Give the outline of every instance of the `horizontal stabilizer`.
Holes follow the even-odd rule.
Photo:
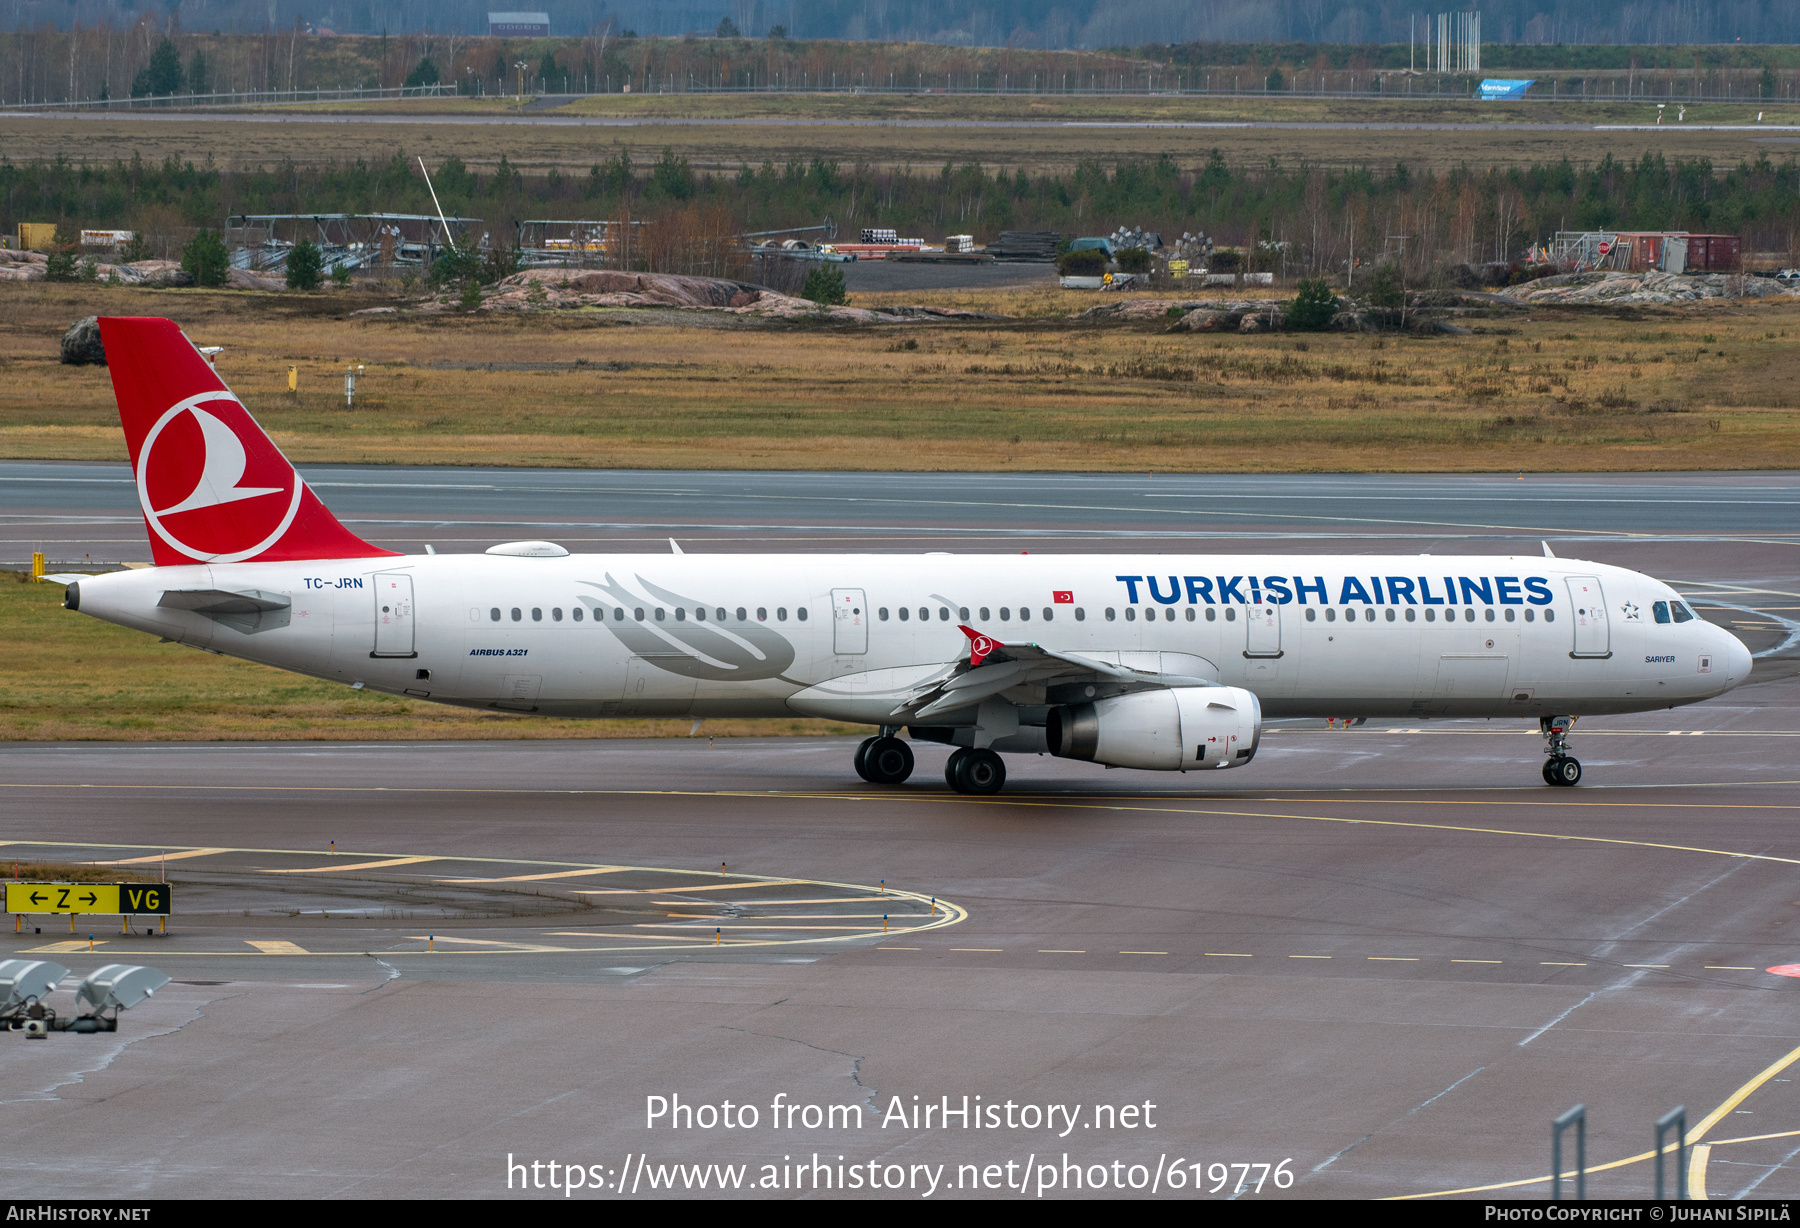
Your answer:
[[[291,599],[287,595],[254,590],[239,592],[215,589],[193,589],[189,590],[166,590],[158,602],[159,607],[192,611],[248,634],[289,625]]]
[[[291,599],[284,595],[255,591],[237,592],[215,589],[198,589],[194,590],[166,590],[158,603],[159,607],[189,610],[211,616],[224,615],[246,615],[291,608]]]

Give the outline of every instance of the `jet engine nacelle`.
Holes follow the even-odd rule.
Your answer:
[[[1093,761],[1112,766],[1159,770],[1225,769],[1248,763],[1254,755],[1261,731],[1260,703],[1254,693],[1235,687],[1182,687],[1136,693],[1050,709],[1046,729],[1048,748],[1057,756]]]

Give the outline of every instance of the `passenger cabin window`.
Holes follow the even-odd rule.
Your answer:
[[[1206,620],[1210,622],[1217,620],[1217,609],[1213,607],[1209,606],[1206,611]],[[1309,620],[1315,618],[1315,612],[1309,608],[1307,612],[1307,616]]]
[[[950,610],[946,607],[939,607],[939,621],[948,621],[950,617]]]
[[[1507,622],[1514,622],[1516,617],[1515,610],[1509,607],[1505,611],[1504,617]]]
[[[747,621],[747,611],[745,607],[737,607],[735,613],[737,621],[742,622]]]
[[[1396,621],[1396,614],[1393,608],[1390,607],[1385,610],[1385,621],[1392,622]]]
[[[1528,623],[1535,621],[1535,611],[1529,608],[1525,610],[1524,615],[1525,621]]]
[[[968,622],[970,615],[970,611],[968,607],[960,607],[958,613],[958,620],[964,623]]]
[[[1337,613],[1335,608],[1326,608],[1326,622],[1335,622],[1337,618]]]
[[[1412,622],[1416,621],[1417,614],[1415,609],[1408,607],[1405,612],[1405,621]]]
[[[686,612],[685,608],[677,607],[674,611],[675,621],[686,621]],[[661,615],[660,609],[657,615]]]
[[[531,617],[534,622],[541,622],[543,618],[543,612],[541,608],[534,607],[531,611]]]
[[[898,610],[898,616],[901,621],[908,621],[910,618],[910,609],[907,607],[900,607]]]
[[[1132,607],[1126,607],[1125,612],[1125,618],[1127,622],[1136,620],[1136,610]]]
[[[879,621],[889,621],[889,609],[886,607],[879,607],[877,613]]]
[[[511,621],[517,622],[522,620],[522,612],[520,608],[515,607],[510,610]]]
[[[1191,605],[1185,609],[1185,617],[1187,621],[1192,622],[1196,620],[1196,615],[1195,610]]]
[[[1671,609],[1674,623],[1684,623],[1697,617],[1690,608],[1681,602],[1671,602]],[[1546,610],[1546,618],[1548,619],[1550,612]]]
[[[1225,612],[1226,621],[1233,622],[1236,620],[1235,608],[1227,608]]]
[[[1104,616],[1107,621],[1115,621],[1116,617],[1116,613],[1114,608],[1109,607],[1105,609]]]
[[[1028,607],[1020,607],[1018,611],[1018,616],[1021,621],[1029,621],[1031,613]]]
[[[786,621],[788,612],[785,607],[777,607],[776,614],[777,621]]]
[[[980,620],[985,622],[991,619],[990,609],[987,607],[981,607],[979,611]]]
[[[551,612],[552,620],[558,622],[563,620],[564,613],[561,607],[553,607]]]
[[[654,610],[654,619],[657,621],[664,621],[666,614],[665,608],[657,607]]]
[[[584,609],[578,606],[571,609],[571,616],[574,621],[579,622],[584,620]]]
[[[1485,620],[1492,623],[1496,618],[1495,612],[1491,607],[1484,610]]]
[[[999,617],[1001,621],[1010,621],[1010,607],[1001,607],[999,610]]]
[[[1425,611],[1425,619],[1428,623],[1436,621],[1436,613],[1434,609],[1427,608]]]
[[[1076,621],[1085,621],[1085,609],[1081,607],[1076,607],[1074,610],[1074,616]]]
[[[1554,610],[1550,609],[1545,609],[1543,613],[1545,623],[1554,622]]]
[[[502,614],[500,608],[496,607],[490,610],[490,619],[497,622],[501,620]]]
[[[808,611],[806,607],[800,607],[796,609],[796,618],[801,621],[806,621],[808,617]]]
[[[1315,608],[1308,607],[1305,612],[1305,617],[1308,622],[1316,621],[1317,617],[1317,612]],[[1214,610],[1208,609],[1209,621]]]
[[[767,621],[767,610],[763,607],[758,607],[756,611],[756,617],[758,621]]]

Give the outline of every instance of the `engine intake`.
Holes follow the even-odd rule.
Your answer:
[[[1236,687],[1182,687],[1136,693],[1050,709],[1045,733],[1050,751],[1059,757],[1086,760],[1119,767],[1180,771],[1239,767],[1253,759],[1261,732],[1260,702],[1252,692]]]

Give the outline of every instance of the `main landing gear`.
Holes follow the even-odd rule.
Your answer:
[[[915,760],[909,744],[895,735],[898,727],[882,727],[880,735],[863,740],[855,752],[854,765],[857,774],[868,783],[892,785],[901,783],[908,779],[914,770]],[[950,756],[946,764],[945,779],[952,789],[960,793],[976,795],[989,795],[999,792],[1005,783],[1006,772],[1002,756],[989,749],[958,748]]]
[[[991,795],[999,792],[1005,784],[1006,774],[1004,763],[1000,755],[989,749],[960,748],[952,753],[946,764],[946,780],[952,789],[960,793],[976,795]]]
[[[1580,783],[1582,768],[1578,760],[1568,753],[1568,734],[1576,718],[1565,716],[1547,716],[1540,718],[1540,729],[1546,740],[1547,759],[1542,770],[1543,779],[1550,786],[1571,787]]]
[[[914,755],[907,743],[891,733],[888,727],[883,727],[880,735],[863,740],[855,752],[854,765],[857,775],[871,784],[899,784],[908,779],[915,767]]]

